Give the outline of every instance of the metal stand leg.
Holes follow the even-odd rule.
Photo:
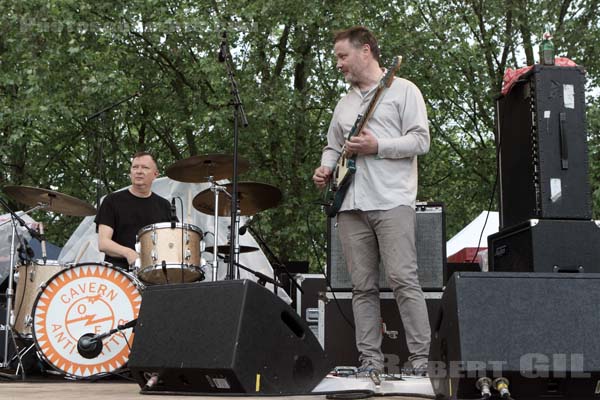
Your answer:
[[[214,177],[209,177],[209,181],[211,185],[211,191],[213,191],[215,200],[214,205],[214,224],[213,228],[214,236],[213,250],[212,271],[212,281],[218,281],[218,262],[217,258],[218,252],[218,242],[219,220],[218,221],[219,213],[219,195],[221,191],[225,192],[227,195],[226,188],[223,186],[217,185],[214,181]]]
[[[3,368],[7,368],[9,364],[8,357],[8,350],[9,336],[11,335],[14,322],[14,317],[12,311],[12,303],[14,294],[13,285],[15,262],[15,242],[16,232],[15,221],[12,222],[12,229],[10,255],[8,283],[8,287],[6,293],[7,302],[6,306],[6,310],[4,336],[4,357],[2,365]]]

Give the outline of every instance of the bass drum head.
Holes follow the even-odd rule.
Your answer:
[[[142,298],[136,281],[127,273],[106,264],[86,263],[72,266],[58,273],[43,287],[34,304],[33,311],[33,336],[39,354],[51,367],[71,377],[84,378],[112,372],[122,367],[127,363],[134,335],[131,328],[103,339],[103,351],[97,357],[90,359],[82,357],[77,350],[77,343],[80,337],[87,333],[98,334],[106,332],[134,319],[138,316]]]

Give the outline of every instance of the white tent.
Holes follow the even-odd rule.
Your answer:
[[[164,177],[154,180],[152,190],[156,193],[169,200],[174,197],[180,197],[183,203],[183,210],[180,209],[180,201],[176,202],[178,210],[177,214],[180,222],[194,225],[202,230],[207,248],[212,247],[214,240],[214,217],[197,211],[192,204],[193,198],[200,192],[210,187],[209,183],[183,183]],[[98,249],[96,228],[93,215],[85,218],[71,236],[63,248],[59,256],[59,262],[63,263],[84,262],[101,262],[105,257]],[[245,266],[270,277],[274,277],[272,267],[256,241],[249,232],[239,236],[239,244],[257,247],[259,251],[244,253],[240,254],[239,263]],[[227,244],[230,221],[230,217],[219,217],[218,245]],[[211,279],[212,253],[203,252],[202,256],[206,263],[205,275],[207,281]],[[217,276],[218,281],[224,279],[227,272],[227,265],[220,261]],[[250,273],[240,269],[240,279],[258,280]],[[289,302],[289,299],[283,290],[278,290],[279,295]],[[222,193],[219,198],[220,203],[226,200],[226,196]],[[242,217],[240,222],[241,226],[247,217]],[[267,284],[267,288],[272,289],[272,285]]]
[[[446,247],[446,254],[449,257],[458,252],[464,248],[487,248],[487,237],[499,231],[499,217],[498,212],[492,211],[484,211],[478,216],[447,242]]]
[[[2,283],[9,273],[10,254],[12,239],[12,230],[11,215],[7,213],[7,214],[0,215],[0,283]],[[31,229],[38,230],[38,223],[29,216],[18,210],[17,214]],[[28,231],[17,223],[16,228],[17,236],[27,241],[31,239],[31,237]],[[16,250],[19,246],[19,240],[15,240],[15,259],[18,260],[18,256]]]

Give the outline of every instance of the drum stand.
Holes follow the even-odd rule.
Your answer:
[[[227,192],[225,187],[217,184],[216,183],[213,176],[209,176],[208,179],[211,185],[210,189],[214,194],[214,216],[213,237],[214,235],[213,247],[212,274],[212,281],[217,281],[218,263],[217,256],[218,252],[218,248],[219,214],[219,198],[220,192],[224,192],[225,194],[229,196]]]
[[[14,295],[13,283],[14,279],[14,273],[16,265],[15,254],[15,239],[17,234],[16,227],[16,223],[18,222],[29,231],[32,230],[27,225],[20,217],[20,216],[13,212],[7,204],[0,197],[0,202],[11,215],[11,241],[9,265],[8,287],[6,293],[6,299],[7,297],[4,331],[4,356],[2,364],[0,366],[3,368],[7,368],[14,359],[8,360],[8,350],[9,336],[15,346],[16,356],[19,360],[19,364],[22,368],[21,356],[21,352],[18,351],[14,337],[14,332],[13,328],[14,322],[14,316],[12,312],[12,303]],[[47,207],[42,203],[22,214],[25,215],[38,209]],[[27,353],[33,345],[23,352],[23,355]],[[17,368],[17,376],[18,374],[19,368]]]

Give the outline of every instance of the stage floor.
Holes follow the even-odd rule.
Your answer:
[[[126,400],[135,399],[152,399],[165,398],[165,395],[156,395],[140,394],[140,387],[134,382],[106,381],[91,382],[55,380],[49,381],[0,381],[0,400],[47,400],[51,399],[72,400],[89,400],[112,399]],[[410,400],[422,399],[424,397],[406,397],[401,393],[417,393],[425,396],[429,395],[433,396],[429,379],[425,378],[408,378],[402,381],[384,381],[378,389],[369,381],[358,378],[326,378],[314,389],[323,391],[328,390],[373,390],[380,394],[389,393],[386,398]],[[238,399],[245,396],[222,396],[196,395],[191,397],[220,400],[229,399]],[[317,399],[325,399],[325,394],[310,394],[312,395],[294,396],[294,398],[310,400]],[[291,396],[246,396],[253,398],[286,399]]]

